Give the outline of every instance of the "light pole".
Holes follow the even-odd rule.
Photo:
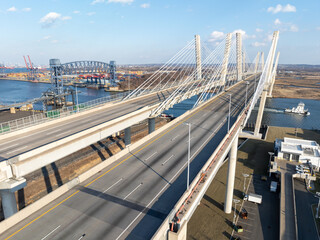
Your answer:
[[[269,156],[270,156],[269,159],[269,177],[271,177],[271,170],[270,172],[271,164],[271,159],[274,154],[273,152],[268,152]]]
[[[231,94],[227,94],[230,96],[229,107],[228,121],[228,132],[229,134],[230,126],[230,119],[231,105]]]
[[[76,98],[77,108],[77,112],[79,112],[79,107],[78,100],[78,96],[77,85],[76,88]]]
[[[246,92],[245,105],[245,109],[247,106],[247,95],[249,82],[247,80],[246,82]]]
[[[234,205],[235,203],[234,211],[233,226],[235,225],[236,215],[236,207],[239,202],[240,204],[240,200],[236,199],[233,199]]]
[[[316,195],[318,196],[314,196],[318,198],[318,204],[316,212],[316,218],[319,218],[319,212],[320,198],[320,192],[316,192]]]
[[[188,144],[188,158],[187,163],[188,161],[187,170],[187,190],[189,190],[189,183],[190,167],[190,151],[191,135],[191,123],[187,123],[187,122],[183,124],[188,125],[189,130],[189,134],[187,135],[189,135],[188,139],[189,137]]]
[[[245,195],[245,186],[246,178],[249,177],[249,174],[242,173],[242,174],[244,178],[243,192],[243,195]]]

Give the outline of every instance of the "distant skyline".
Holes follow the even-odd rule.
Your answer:
[[[45,1],[35,0],[22,1],[16,0],[2,0],[0,7],[1,35],[0,42],[0,62],[9,65],[19,64],[24,66],[23,55],[29,55],[35,65],[48,65],[49,59],[58,58],[63,62],[82,60],[95,60],[107,62],[114,59],[119,64],[151,64],[164,63],[182,48],[198,33],[203,41],[214,44],[222,40],[227,32],[242,31],[245,48],[252,60],[258,51],[264,51],[266,55],[270,47],[272,34],[276,30],[280,30],[280,37],[277,50],[281,52],[279,64],[320,64],[320,0],[299,1],[289,0],[285,1],[261,0],[233,1],[195,0],[164,0],[160,1],[132,0],[49,0]]]

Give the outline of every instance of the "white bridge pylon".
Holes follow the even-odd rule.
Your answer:
[[[241,33],[228,33],[224,40],[217,44],[214,50],[212,50],[212,43],[204,42],[200,43],[200,36],[198,35],[191,41],[173,57],[158,70],[152,74],[149,78],[124,99],[128,99],[153,92],[168,90],[172,93],[152,112],[151,117],[158,116],[165,110],[170,108],[175,104],[198,94],[198,98],[194,106],[209,99],[219,92],[244,79],[247,75],[259,73],[262,69],[259,63],[259,53],[255,60],[251,63],[243,47]]]

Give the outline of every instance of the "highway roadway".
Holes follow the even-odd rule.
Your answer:
[[[110,106],[109,108],[96,111],[78,116],[76,120],[72,119],[67,119],[59,123],[47,126],[31,132],[29,131],[18,136],[20,137],[13,137],[0,140],[0,161],[4,161],[28,151],[55,141],[79,132],[125,115],[149,105],[150,106],[162,102],[172,92],[166,91],[165,92],[151,95],[141,99],[131,100],[115,106]]]
[[[110,166],[101,171],[84,183],[72,189],[62,196],[4,233],[2,239],[91,239],[150,239],[167,215],[186,189],[186,167],[188,139],[188,126],[184,124],[185,121],[192,124],[191,137],[191,152],[192,160],[190,168],[190,181],[194,178],[225,135],[227,130],[227,118],[229,106],[229,94],[232,94],[232,114],[231,123],[233,123],[244,105],[245,99],[245,83],[242,82],[209,104],[203,106],[190,116],[177,123],[169,129],[156,136],[140,147]],[[253,88],[252,81],[249,89]]]

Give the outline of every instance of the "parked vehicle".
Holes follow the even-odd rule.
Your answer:
[[[276,192],[277,190],[277,182],[275,181],[271,181],[270,187],[270,191],[272,192]]]
[[[259,204],[263,203],[262,202],[262,196],[257,194],[250,193],[246,196],[245,197],[244,201],[245,200]]]

